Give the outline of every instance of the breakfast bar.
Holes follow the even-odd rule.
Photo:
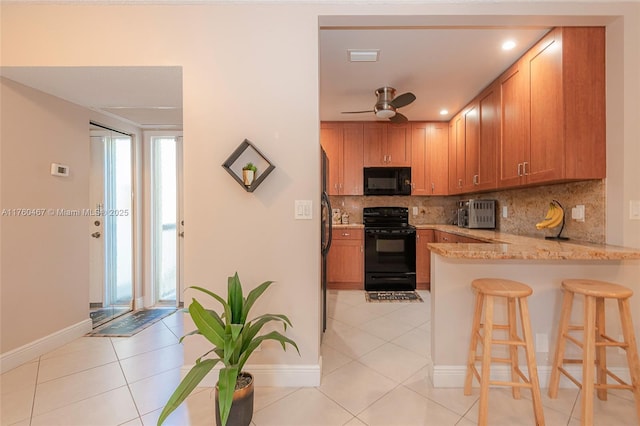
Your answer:
[[[474,294],[471,288],[471,281],[478,278],[501,278],[523,282],[533,288],[533,295],[528,299],[541,387],[547,387],[550,375],[560,315],[562,298],[561,281],[570,278],[584,278],[614,282],[633,289],[636,294],[631,299],[631,309],[637,336],[640,322],[640,250],[616,246],[564,241],[560,242],[531,237],[524,237],[492,231],[459,229],[453,226],[440,225],[432,228],[480,240],[485,243],[428,243],[431,253],[431,339],[432,363],[429,373],[435,387],[463,387],[474,306]],[[624,378],[629,378],[623,355],[611,350],[608,354],[608,362],[614,372]],[[613,308],[611,318],[607,317],[607,332],[616,338],[620,333],[620,322]],[[510,373],[509,366],[492,368],[492,377],[498,380],[507,379]],[[577,299],[572,319],[578,321],[582,314],[582,300]],[[498,320],[506,317],[506,306],[496,305],[496,316]],[[574,374],[580,378],[580,366],[575,366]],[[568,386],[568,382],[561,382],[559,386]],[[579,354],[576,350],[567,355]]]

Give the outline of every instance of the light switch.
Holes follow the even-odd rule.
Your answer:
[[[297,220],[308,220],[312,219],[312,200],[295,200],[295,209],[294,218]]]

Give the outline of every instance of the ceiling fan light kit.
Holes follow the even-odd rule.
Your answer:
[[[416,98],[414,94],[410,92],[395,97],[396,90],[392,87],[384,86],[376,90],[377,101],[372,110],[342,112],[343,114],[366,113],[373,112],[377,118],[388,119],[395,123],[401,123],[409,121],[404,115],[397,112],[397,109],[405,106],[413,102]]]

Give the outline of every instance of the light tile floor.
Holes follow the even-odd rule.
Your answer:
[[[430,357],[429,292],[420,292],[426,303],[366,303],[363,291],[330,291],[328,295],[328,328],[322,343],[323,371],[321,386],[314,388],[282,388],[256,387],[253,426],[296,426],[455,425],[466,426],[476,424],[478,405],[478,389],[470,396],[464,396],[461,389],[434,389],[427,375]],[[154,425],[166,400],[179,381],[183,357],[178,338],[183,334],[181,313],[166,318],[131,338],[110,338],[84,337],[1,375],[0,425],[37,426]],[[490,389],[490,425],[510,426],[534,424],[529,393],[525,391],[521,400],[513,400],[508,389]],[[164,424],[171,425],[215,425],[212,388],[199,388]],[[631,392],[612,392],[606,402],[595,400],[595,424],[609,426],[638,425]],[[542,390],[546,425],[579,425],[579,390],[562,388],[558,399],[550,400]]]

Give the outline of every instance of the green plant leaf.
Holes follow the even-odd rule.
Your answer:
[[[208,313],[197,300],[193,299],[189,309],[190,314],[195,324],[202,335],[213,344],[216,346],[220,346],[224,345],[225,331],[220,325],[217,320]]]
[[[294,341],[288,338],[275,330],[270,333],[254,338],[243,352],[238,363],[238,367],[241,371],[248,359],[253,352],[263,341],[268,340],[275,340],[280,342],[284,350],[286,351],[286,347],[285,344],[288,343],[295,347],[299,355],[300,353],[299,349]]]
[[[244,303],[241,321],[243,323],[245,323],[248,316],[250,310],[256,301],[266,290],[274,281],[266,281],[251,291],[249,293]]]
[[[196,363],[182,380],[174,392],[169,399],[159,417],[157,425],[160,426],[166,419],[186,398],[201,381],[213,368],[220,360],[216,359],[210,359],[199,362]]]
[[[226,425],[233,400],[233,395],[239,371],[239,368],[235,367],[222,368],[219,373],[218,386],[218,401],[222,426]]]
[[[224,317],[227,318],[230,323],[231,319],[231,310],[228,303],[220,296],[207,289],[197,286],[190,286],[192,287],[187,287],[189,288],[197,290],[209,295],[215,299],[223,305],[224,313],[225,311]]]
[[[279,321],[283,322],[285,330],[287,325],[288,318],[283,315],[266,314],[258,317],[252,322],[247,323],[243,331],[243,337],[245,348],[249,345],[252,339],[257,335],[264,325],[272,321]]]
[[[244,320],[242,318],[243,298],[242,289],[238,274],[236,272],[233,277],[228,277],[228,303],[231,308],[231,323],[236,324],[244,324]]]

